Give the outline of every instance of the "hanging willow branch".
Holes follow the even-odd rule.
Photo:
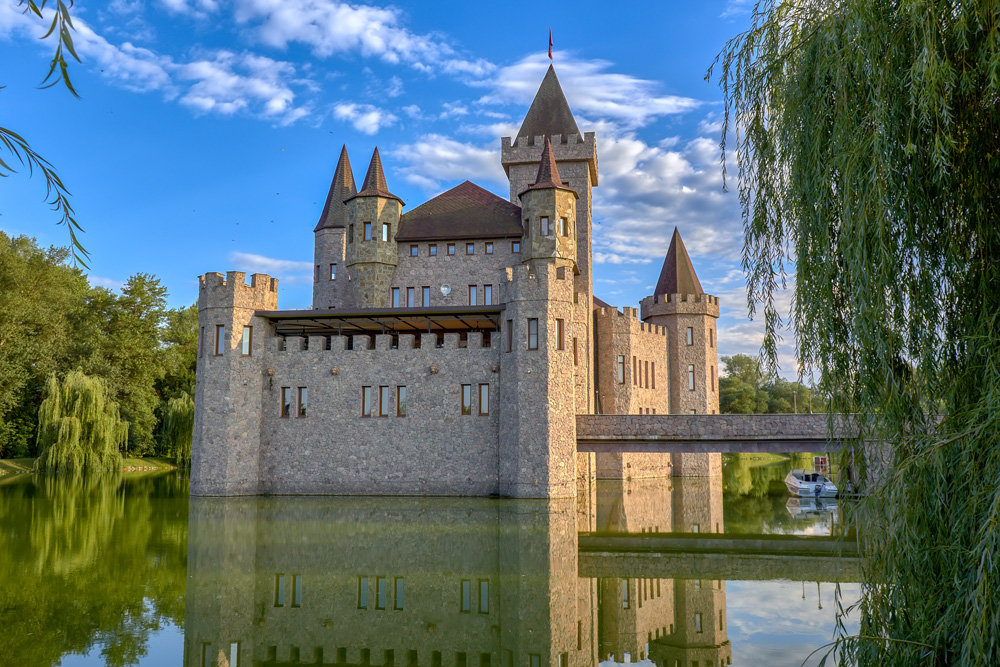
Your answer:
[[[881,640],[844,642],[842,660],[874,664],[909,664],[905,646],[929,645],[932,663],[1000,664],[1000,475],[1000,159],[1000,11],[992,0],[839,0],[828,2],[762,0],[755,8],[750,29],[730,41],[717,61],[726,104],[723,159],[735,152],[745,233],[743,261],[748,277],[749,307],[764,313],[766,358],[773,368],[780,317],[774,295],[793,273],[795,288],[791,316],[799,359],[807,369],[817,370],[833,411],[859,414],[865,448],[855,445],[854,460],[870,460],[875,443],[889,443],[888,464],[899,473],[861,469],[862,482],[871,495],[854,517],[864,534],[866,584],[860,606],[862,636]],[[725,142],[730,130],[735,133],[735,145]]]

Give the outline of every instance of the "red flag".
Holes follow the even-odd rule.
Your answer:
[[[549,34],[548,56],[550,60],[551,61],[553,57],[552,50],[553,44],[552,33],[550,28],[549,33]]]

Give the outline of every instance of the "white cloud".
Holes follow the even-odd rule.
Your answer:
[[[754,4],[756,0],[728,0],[724,9],[719,18],[731,18],[748,14],[752,11]]]
[[[467,106],[458,102],[444,102],[442,105],[442,111],[439,117],[442,119],[459,116],[463,116],[468,115],[469,111]]]
[[[659,93],[657,83],[628,75],[608,71],[612,63],[602,60],[581,60],[559,51],[556,60],[558,64],[557,73],[568,102],[574,112],[611,122],[626,128],[642,127],[659,117],[685,113],[698,108],[703,103],[693,98]],[[549,64],[548,58],[542,54],[535,54],[524,58],[516,63],[497,70],[493,76],[479,84],[493,89],[479,100],[483,104],[511,103],[526,104],[532,100]]]
[[[397,76],[392,76],[389,80],[388,84],[384,92],[384,94],[391,98],[400,96],[403,92],[403,81]]]
[[[440,191],[442,184],[454,184],[468,179],[483,185],[499,185],[506,189],[507,181],[499,159],[499,152],[495,141],[485,145],[474,145],[436,134],[429,134],[421,137],[414,143],[397,147],[391,151],[394,159],[405,165],[401,170],[404,179],[428,192]]]
[[[189,15],[199,17],[204,17],[220,8],[217,0],[159,0],[159,4],[172,13]]]
[[[252,273],[264,273],[270,276],[291,283],[311,282],[313,275],[313,266],[311,262],[279,259],[256,254],[235,251],[229,254],[229,260],[234,269]]]
[[[383,109],[370,104],[346,103],[339,103],[334,106],[333,113],[335,118],[348,121],[359,131],[369,135],[377,133],[380,128],[394,124],[398,120],[396,116]]]
[[[390,64],[403,64],[428,73],[440,72],[481,77],[493,70],[494,66],[486,60],[465,58],[439,36],[432,34],[423,35],[414,33],[404,26],[401,12],[395,9],[350,4],[336,0],[300,0],[294,3],[283,0],[235,0],[235,19],[239,23],[248,25],[259,40],[272,47],[283,48],[295,43],[306,45],[317,57],[356,52],[367,57],[376,57]]]
[[[93,287],[102,287],[110,290],[117,291],[121,290],[124,286],[124,282],[110,278],[92,275],[87,275],[88,283]]]

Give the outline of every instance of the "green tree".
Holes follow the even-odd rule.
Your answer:
[[[746,355],[738,354],[731,356],[723,356],[721,359],[725,373],[719,379],[720,413],[751,414],[767,412],[768,396],[762,387],[764,376],[758,361]]]
[[[47,385],[47,396],[39,408],[39,425],[38,442],[42,451],[35,465],[41,471],[97,474],[121,471],[120,448],[127,440],[128,424],[121,420],[117,405],[110,400],[104,382],[98,378],[89,377],[78,371],[73,371],[60,383],[53,374]]]
[[[179,466],[186,466],[190,464],[193,435],[194,411],[194,402],[188,394],[182,394],[181,396],[167,400],[163,409],[162,430],[162,440],[165,451]]]
[[[871,497],[855,515],[864,537],[866,586],[862,588],[860,636],[843,642],[843,660],[872,664],[997,664],[1000,660],[1000,490],[1000,273],[1000,14],[993,0],[844,0],[834,3],[761,1],[754,11],[750,29],[729,42],[720,57],[726,109],[723,137],[734,126],[745,231],[744,256],[751,307],[763,311],[766,359],[773,368],[780,321],[774,294],[793,267],[796,275],[792,317],[800,361],[819,372],[832,411],[859,414],[861,441],[892,443],[890,469],[860,471]]]

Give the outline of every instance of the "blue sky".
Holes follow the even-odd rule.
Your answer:
[[[749,20],[746,0],[629,3],[618,8],[605,2],[551,3],[540,2],[351,4],[333,0],[125,0],[76,3],[77,47],[83,61],[71,70],[80,101],[62,89],[38,90],[50,53],[50,44],[37,41],[42,25],[20,14],[16,0],[0,0],[0,59],[6,63],[0,94],[0,124],[24,135],[57,169],[71,191],[92,260],[91,283],[114,288],[137,271],[156,274],[168,288],[172,307],[195,302],[199,273],[240,269],[278,276],[281,308],[309,307],[314,227],[342,144],[347,145],[359,183],[375,145],[380,148],[390,188],[412,207],[467,178],[505,197],[508,191],[499,162],[499,137],[514,135],[545,71],[548,29],[553,31],[555,67],[582,131],[597,131],[601,181],[594,193],[595,292],[607,301],[632,306],[652,289],[674,225],[679,227],[706,291],[720,296],[719,353],[758,352],[761,326],[748,320],[741,264],[742,228],[735,193],[723,194],[718,145],[722,94],[704,75],[719,49]],[[36,237],[41,244],[66,245],[67,236],[43,201],[43,182],[19,174],[0,182],[0,230]],[[781,347],[783,373],[794,375],[791,344]]]

